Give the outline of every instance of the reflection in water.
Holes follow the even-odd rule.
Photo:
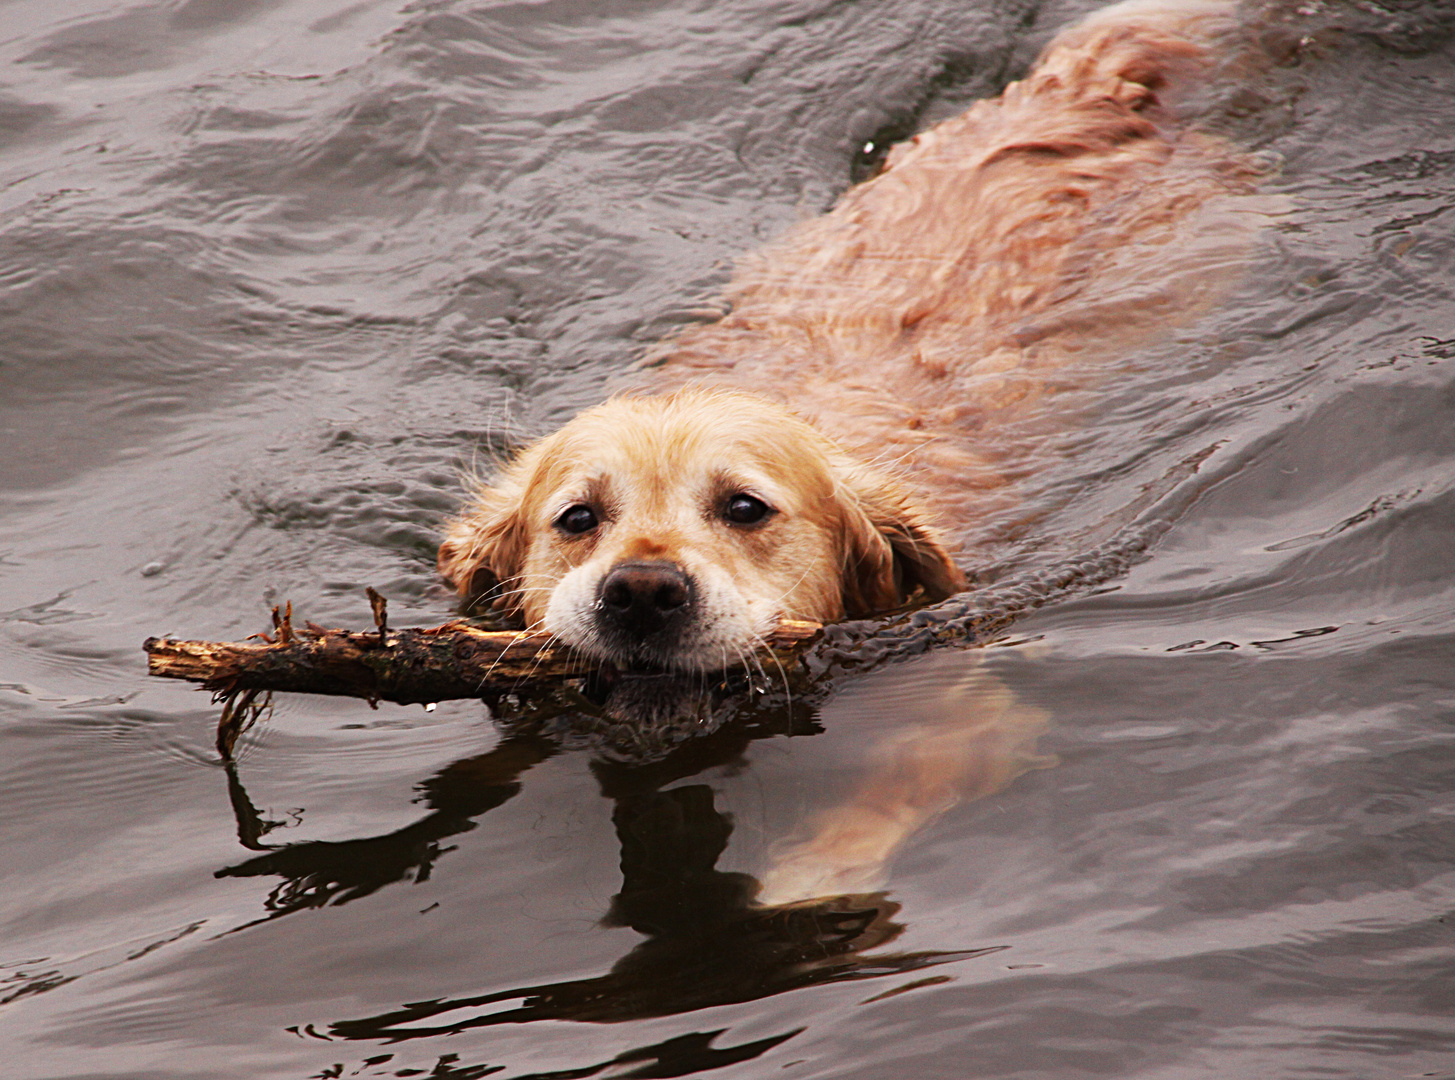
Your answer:
[[[280,876],[285,880],[271,891],[265,903],[270,919],[305,909],[345,903],[373,893],[388,884],[407,880],[426,881],[437,858],[446,850],[439,846],[443,839],[475,828],[475,818],[507,801],[520,790],[519,775],[555,752],[555,744],[536,736],[522,735],[506,739],[488,753],[456,762],[422,785],[422,793],[431,813],[408,826],[385,835],[348,841],[311,841],[286,845],[240,864],[217,871],[217,877]],[[245,847],[266,851],[259,839],[279,823],[262,819],[244,790],[234,767],[229,768],[229,791],[238,826],[239,839]]]
[[[873,710],[875,730],[892,729],[871,751],[872,768],[847,802],[816,817],[809,838],[790,848],[767,875],[768,893],[753,876],[717,869],[734,829],[707,784],[679,784],[706,769],[739,761],[752,740],[786,731],[792,712],[782,709],[774,723],[732,724],[646,764],[596,759],[591,767],[609,801],[621,854],[622,884],[603,920],[606,925],[630,927],[645,938],[603,975],[418,1002],[376,1016],[336,1022],[328,1030],[334,1038],[396,1040],[446,1035],[499,1024],[553,1019],[605,1023],[666,1016],[767,997],[808,986],[876,978],[995,952],[1001,947],[867,955],[900,937],[899,906],[882,892],[847,886],[879,878],[889,858],[917,828],[955,802],[994,793],[1037,760],[1032,752],[1046,713],[1024,706],[972,655],[957,653],[931,663],[929,685],[920,679],[907,693],[900,680],[871,681],[856,692],[856,710]],[[442,840],[475,828],[479,816],[517,794],[524,772],[561,749],[558,740],[519,730],[486,754],[456,762],[421,786],[430,813],[410,825],[380,837],[287,845],[218,872],[220,876],[282,876],[266,900],[269,917],[362,898],[393,882],[425,879],[443,852]],[[242,843],[257,849],[273,823],[261,819],[233,772],[230,787]]]
[[[1036,753],[1036,742],[1050,718],[1046,711],[1024,703],[983,663],[979,653],[933,656],[915,680],[876,680],[853,697],[853,711],[893,722],[890,731],[871,744],[865,758],[869,768],[847,800],[815,816],[802,836],[778,848],[759,897],[765,903],[786,903],[809,897],[881,887],[889,860],[916,831],[957,803],[995,794],[1026,770],[1052,763]]]
[[[331,1033],[342,1038],[396,1040],[454,1034],[474,1028],[540,1020],[567,1020],[608,1023],[657,1017],[762,998],[807,986],[889,975],[997,950],[892,954],[870,958],[862,954],[895,940],[904,926],[891,920],[899,907],[879,894],[835,897],[800,906],[760,907],[750,903],[758,884],[748,875],[718,871],[714,865],[727,844],[732,824],[714,808],[711,789],[702,784],[622,798],[613,815],[622,848],[623,886],[612,902],[606,923],[631,927],[647,937],[602,976],[512,988],[478,995],[416,1003],[382,1015],[333,1024]]]

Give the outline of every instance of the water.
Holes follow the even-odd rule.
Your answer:
[[[438,523],[458,499],[460,473],[593,401],[642,349],[711,304],[733,257],[825,207],[866,164],[860,152],[997,90],[1082,3],[303,2],[298,0],[0,5],[0,650],[0,996],[8,1078],[637,1076],[1014,1077],[1455,1076],[1452,976],[1455,478],[1455,157],[1451,11],[1438,1],[1309,8],[1321,44],[1242,107],[1239,133],[1282,162],[1265,190],[1289,200],[1235,297],[1134,358],[1055,434],[1036,533],[996,548],[978,610],[1021,611],[984,650],[922,649],[932,628],[855,640],[795,712],[763,706],[661,764],[634,768],[526,736],[503,740],[478,704],[422,710],[293,697],[245,739],[233,777],[215,762],[207,696],[144,678],[139,642],[152,633],[234,639],[258,629],[279,598],[322,624],[365,625],[365,584],[389,595],[396,625],[437,623],[450,606],[430,567]],[[990,717],[1005,773],[925,826],[895,859],[884,892],[786,914],[746,906],[775,849],[851,791],[886,733],[963,716]],[[1091,566],[1068,600],[1053,584],[1067,562]]]

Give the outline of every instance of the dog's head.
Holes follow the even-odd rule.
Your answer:
[[[559,431],[525,449],[451,526],[438,554],[440,572],[465,595],[490,597],[533,628],[544,628],[583,652],[622,667],[708,672],[734,664],[779,617],[828,621],[895,608],[919,590],[934,600],[964,588],[963,576],[905,489],[891,477],[852,459],[817,430],[771,401],[746,393],[694,389],[656,397],[618,397],[583,413]]]

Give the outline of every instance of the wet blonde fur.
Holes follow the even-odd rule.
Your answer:
[[[488,594],[510,611],[605,659],[611,651],[592,627],[601,583],[613,566],[642,561],[680,566],[700,588],[692,630],[658,658],[664,665],[699,670],[731,661],[779,615],[827,621],[949,595],[965,582],[936,523],[967,521],[1003,486],[1003,434],[1047,395],[1060,371],[1118,351],[1200,309],[1243,256],[1248,231],[1231,208],[1255,175],[1246,157],[1228,142],[1183,129],[1176,94],[1231,54],[1225,43],[1236,28],[1226,2],[1118,4],[1057,36],[1023,81],[892,150],[879,176],[850,190],[834,209],[745,260],[728,291],[731,314],[667,343],[644,377],[659,396],[618,396],[521,452],[450,526],[439,554],[440,571],[464,594]],[[735,490],[766,501],[775,512],[762,528],[733,528],[719,511]],[[601,521],[587,538],[564,534],[559,516],[574,504],[591,506]]]

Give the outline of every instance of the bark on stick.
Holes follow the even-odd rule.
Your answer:
[[[313,626],[301,631],[291,626],[291,612],[274,618],[278,639],[235,643],[149,638],[144,644],[151,676],[189,680],[221,693],[253,690],[321,693],[408,704],[470,698],[585,674],[595,665],[538,633],[487,631],[459,621],[432,628],[389,629],[379,604],[376,608],[377,630],[360,632]],[[766,665],[793,659],[822,629],[818,623],[784,620],[767,636],[756,657]]]

